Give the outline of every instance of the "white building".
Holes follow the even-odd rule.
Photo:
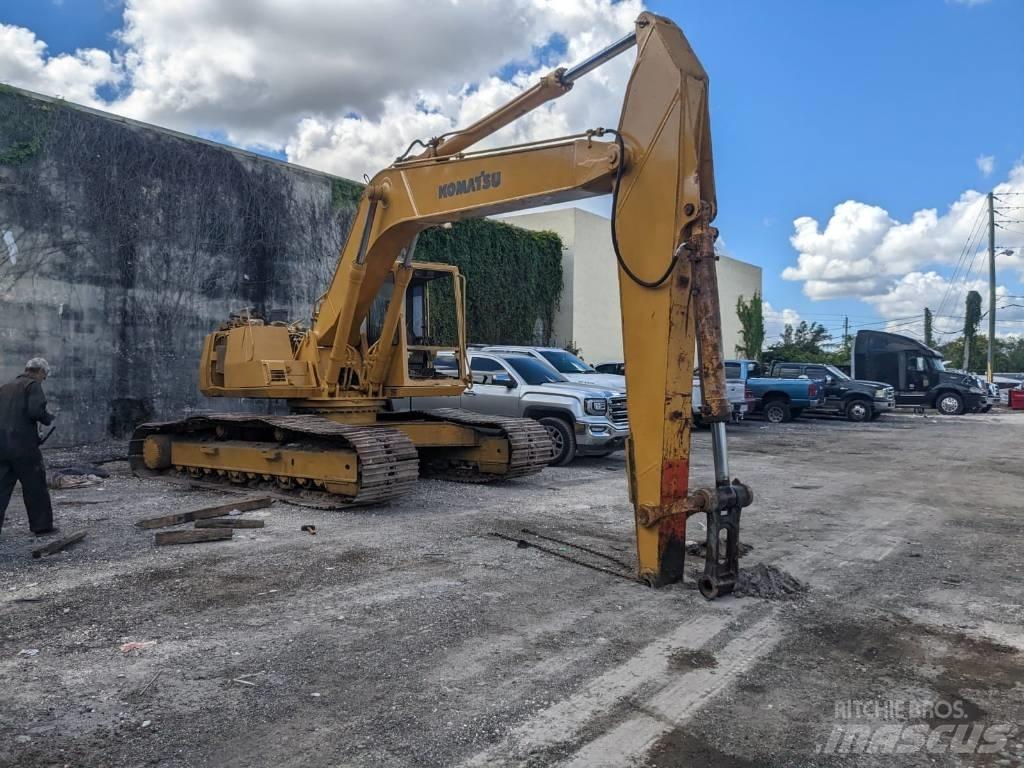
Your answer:
[[[565,208],[502,217],[506,223],[536,231],[554,231],[563,241],[563,294],[554,322],[555,343],[562,346],[572,341],[589,363],[623,360],[623,352],[617,266],[610,235],[609,219],[579,208]],[[726,357],[732,357],[740,340],[740,326],[735,309],[739,295],[748,298],[762,291],[762,271],[760,267],[724,256],[718,262],[719,288],[722,312],[723,346]]]

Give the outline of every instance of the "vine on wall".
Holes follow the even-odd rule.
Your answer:
[[[554,315],[562,293],[562,241],[555,233],[529,231],[500,222],[485,220],[470,220],[455,223],[451,229],[435,228],[421,234],[414,257],[418,261],[433,261],[456,265],[467,280],[467,335],[470,343],[547,344],[552,340]],[[455,317],[450,282],[446,280],[432,283],[430,289],[431,336],[450,344],[455,340]]]
[[[39,103],[32,109],[13,108],[19,98],[11,87],[0,84],[0,115],[0,166],[16,166],[37,156],[44,146],[52,128],[55,108],[48,104]]]

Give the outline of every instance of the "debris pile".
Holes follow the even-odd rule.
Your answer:
[[[772,600],[789,599],[794,598],[807,591],[808,586],[793,576],[774,566],[760,563],[752,567],[740,570],[733,593],[737,596],[749,596]]]
[[[48,484],[51,489],[58,490],[76,488],[99,484],[105,479],[109,477],[109,472],[97,466],[71,466],[54,470],[49,475]]]

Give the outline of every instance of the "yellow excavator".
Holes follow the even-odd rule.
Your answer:
[[[200,388],[204,395],[285,400],[289,415],[215,414],[137,427],[129,454],[136,474],[165,476],[193,483],[227,483],[266,488],[290,498],[333,505],[378,503],[410,490],[420,472],[464,480],[508,479],[540,471],[552,454],[546,430],[531,419],[493,417],[452,409],[395,414],[387,406],[390,398],[457,395],[473,384],[466,355],[464,279],[452,265],[413,262],[417,237],[425,229],[455,221],[601,195],[612,194],[611,236],[618,261],[630,436],[626,446],[629,489],[635,511],[639,578],[655,586],[682,579],[688,515],[707,514],[707,554],[698,586],[708,599],[732,590],[737,574],[740,511],[753,499],[747,487],[729,476],[724,427],[731,410],[726,396],[712,222],[716,209],[708,104],[708,77],[679,28],[667,18],[644,12],[632,33],[573,68],[555,70],[515,99],[465,129],[415,144],[367,183],[330,286],[315,309],[311,328],[237,316],[206,338],[200,364]],[[637,53],[617,129],[599,128],[565,137],[500,148],[470,150],[480,141],[544,103],[567,93],[577,79],[635,45]],[[715,487],[689,490],[692,370],[696,351],[702,388],[703,420],[712,426]],[[456,337],[443,344],[431,337],[422,299],[443,284],[456,315]],[[432,366],[441,352],[454,353],[459,367],[453,379]]]

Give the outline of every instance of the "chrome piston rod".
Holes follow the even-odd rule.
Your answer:
[[[724,422],[714,422],[710,425],[711,429],[712,449],[715,474],[715,483],[717,487],[728,486],[730,482],[726,433],[726,426]]]
[[[568,85],[634,46],[637,40],[636,32],[629,34],[602,50],[594,54],[578,64],[568,69],[561,75],[560,80],[564,85]]]

